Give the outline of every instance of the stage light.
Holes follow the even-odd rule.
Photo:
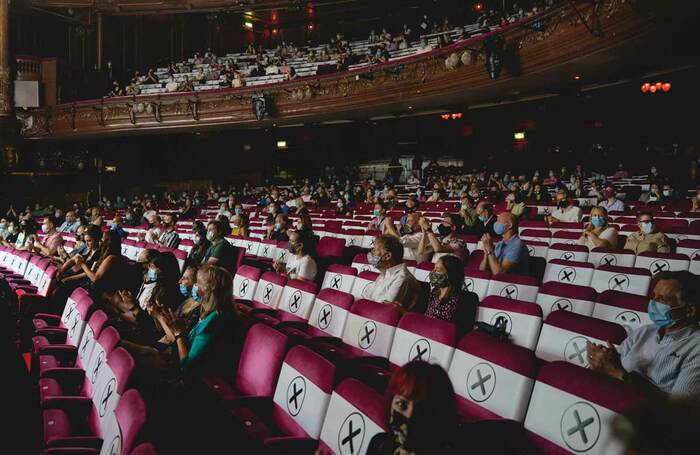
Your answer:
[[[525,138],[525,132],[515,132],[514,135],[514,139],[517,140],[524,140]]]
[[[278,140],[277,143],[277,148],[280,149],[285,149],[287,148],[287,144],[286,140]]]

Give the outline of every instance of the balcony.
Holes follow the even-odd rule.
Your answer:
[[[338,73],[304,77],[289,81],[245,87],[108,98],[66,104],[19,112],[23,136],[28,139],[64,139],[102,136],[172,132],[188,130],[226,128],[256,128],[276,125],[358,119],[386,115],[413,115],[423,112],[506,99],[523,99],[550,94],[550,87],[563,80],[569,80],[582,69],[601,77],[627,67],[638,65],[641,44],[657,36],[667,22],[650,20],[654,15],[647,10],[642,13],[621,0],[605,0],[598,3],[589,1],[565,2],[557,8],[496,30],[456,42],[442,48],[377,65],[359,67]],[[486,50],[500,39],[512,58],[504,59],[502,73],[495,79],[485,69]],[[252,108],[253,96],[265,95],[269,114],[263,120],[257,120]],[[665,2],[669,9],[682,2]]]

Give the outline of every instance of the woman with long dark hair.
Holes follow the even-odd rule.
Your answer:
[[[430,317],[456,323],[462,333],[470,331],[473,327],[478,303],[478,298],[472,293],[466,292],[463,288],[464,274],[463,263],[455,256],[447,255],[442,257],[435,263],[434,270],[429,274],[430,283],[432,288],[429,296],[427,309],[425,314]]]
[[[389,431],[375,435],[368,446],[367,455],[387,455],[404,454],[427,455],[450,455],[458,453],[457,435],[458,419],[453,387],[446,372],[438,365],[420,361],[413,361],[406,364],[393,374],[386,391],[388,425]]]

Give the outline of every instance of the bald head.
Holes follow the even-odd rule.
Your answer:
[[[502,212],[497,216],[497,221],[503,224],[506,228],[506,232],[510,231],[514,233],[517,232],[518,226],[518,218],[510,212]]]

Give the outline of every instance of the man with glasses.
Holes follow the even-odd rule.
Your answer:
[[[666,235],[659,231],[651,212],[646,211],[638,213],[637,222],[639,230],[629,235],[623,249],[634,251],[636,255],[645,252],[658,253],[668,253],[671,251],[669,240]]]
[[[617,350],[608,340],[607,346],[591,343],[587,344],[588,361],[591,369],[626,382],[649,387],[652,393],[660,392],[673,396],[686,396],[700,393],[700,279],[686,270],[674,272],[663,272],[659,274],[648,305],[648,313],[652,323],[633,330]]]

